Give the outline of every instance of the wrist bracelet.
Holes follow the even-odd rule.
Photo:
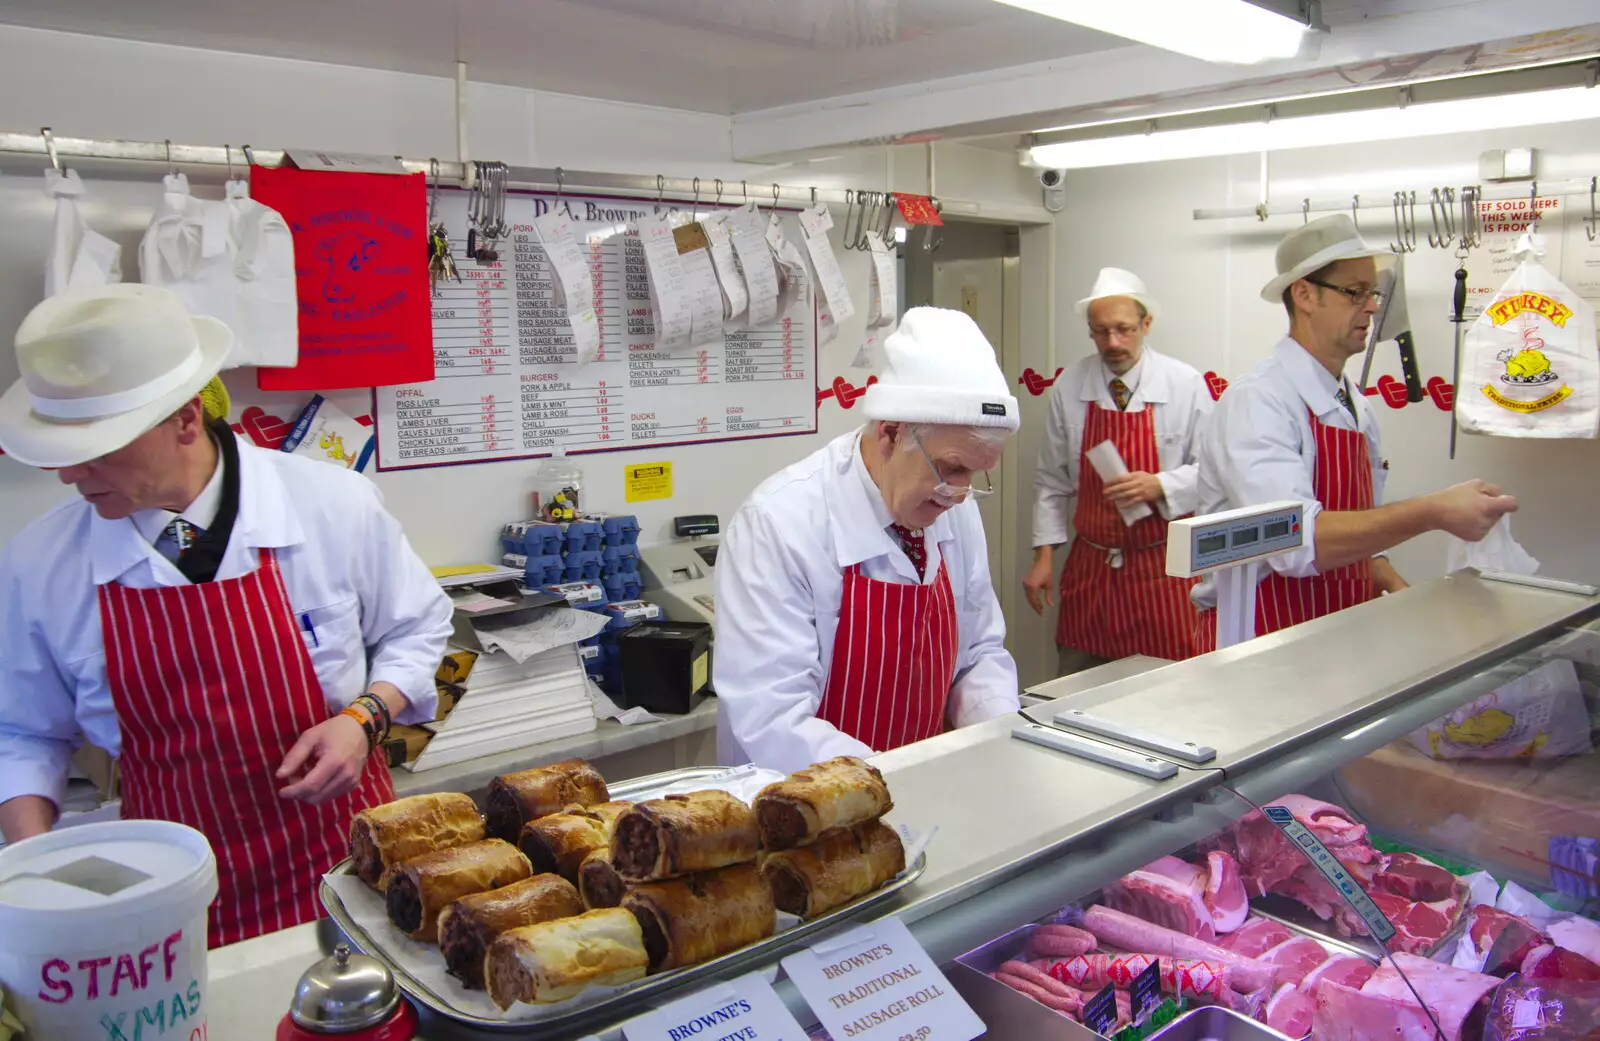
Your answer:
[[[375,722],[375,718],[365,713],[354,702],[341,711],[340,716],[349,716],[357,721],[360,725],[369,742],[369,751],[379,743]]]
[[[388,737],[392,724],[392,719],[388,708],[381,697],[369,691],[357,697],[354,703],[367,705],[372,714],[375,734],[374,745],[380,743]]]

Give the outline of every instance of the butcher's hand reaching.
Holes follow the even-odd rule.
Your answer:
[[[1473,479],[1431,494],[1437,527],[1468,542],[1482,541],[1502,516],[1517,511],[1518,503],[1514,496],[1503,494],[1501,488],[1479,479]]]
[[[1024,579],[1025,594],[1030,605],[1037,614],[1043,615],[1047,607],[1054,604],[1054,583],[1053,548],[1049,545],[1035,547],[1034,562]]]
[[[1106,482],[1104,486],[1104,496],[1120,509],[1125,509],[1141,503],[1157,503],[1163,498],[1164,490],[1157,476],[1148,472],[1134,471]]]

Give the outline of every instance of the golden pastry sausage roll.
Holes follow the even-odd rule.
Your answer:
[[[385,894],[388,917],[395,926],[413,939],[431,943],[437,940],[439,915],[449,903],[461,897],[496,889],[530,877],[532,871],[527,859],[515,846],[496,839],[487,840],[423,855],[405,862],[392,870]]]
[[[458,793],[436,793],[408,797],[359,812],[351,820],[349,847],[354,873],[375,888],[380,888],[387,870],[416,856],[481,840],[486,836],[484,820],[470,796]]]
[[[513,843],[517,842],[525,823],[558,812],[568,805],[590,806],[608,802],[609,796],[605,781],[589,763],[581,759],[573,759],[496,777],[490,783],[486,804],[488,835]]]
[[[761,870],[778,909],[807,919],[829,912],[884,885],[905,869],[905,853],[898,833],[880,822],[873,821],[853,826],[831,829],[811,845],[769,853],[763,860]]]
[[[608,847],[616,819],[632,804],[625,802],[608,802],[591,807],[569,806],[559,813],[539,818],[524,825],[518,844],[537,872],[554,872],[576,884],[580,866],[590,852]]]
[[[589,854],[580,866],[578,887],[586,908],[593,909],[619,906],[629,886],[617,872],[611,863],[609,849],[600,849]]]
[[[643,978],[649,965],[640,927],[633,915],[619,908],[591,910],[578,916],[507,930],[492,942],[485,960],[485,975],[489,996],[502,1011],[516,1002],[551,1003],[569,999],[592,985],[619,985]]]
[[[777,915],[768,886],[754,862],[691,875],[684,878],[639,884],[627,890],[621,905],[638,920],[652,973],[698,964],[774,934]]]
[[[449,972],[470,989],[484,990],[484,965],[488,947],[497,936],[510,929],[581,914],[584,909],[577,890],[569,881],[555,874],[539,874],[497,889],[458,898],[445,907],[438,919],[439,947]]]
[[[611,842],[611,863],[622,877],[631,882],[652,881],[754,860],[759,852],[759,834],[753,810],[739,799],[718,789],[684,794],[675,794],[633,805],[617,819]]]
[[[892,809],[893,805],[886,783],[878,769],[855,757],[840,756],[797,771],[784,780],[767,785],[756,797],[754,804],[760,827],[763,849],[782,850],[813,843],[824,831],[877,819]]]

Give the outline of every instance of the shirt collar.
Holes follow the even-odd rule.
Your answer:
[[[1163,357],[1147,344],[1137,364],[1121,377],[1130,390],[1129,409],[1147,403],[1164,404],[1170,400],[1171,388],[1168,369],[1163,363]],[[1080,384],[1080,400],[1112,402],[1108,383],[1117,376],[1095,357],[1091,359],[1087,378]]]
[[[180,517],[201,530],[210,528],[215,521],[222,493],[225,464],[223,453],[219,449],[212,475],[197,497],[180,513],[158,508],[137,511],[131,515],[135,528],[146,541],[154,543],[174,518]]]
[[[848,452],[848,459],[838,460],[830,467],[831,487],[827,505],[838,566],[848,567],[872,558],[889,554],[898,548],[898,542],[889,535],[888,528],[894,521],[880,491],[867,469],[861,453],[861,430],[845,439],[839,439]],[[947,511],[924,531],[925,536],[937,544],[953,539],[953,529]],[[862,523],[869,516],[872,522]]]
[[[1336,394],[1342,381],[1335,377],[1299,343],[1290,337],[1285,337],[1277,346],[1274,353],[1296,391],[1311,411],[1321,419],[1329,415],[1343,413],[1348,420],[1349,412],[1337,401]]]

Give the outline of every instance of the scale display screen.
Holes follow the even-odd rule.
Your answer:
[[[1191,577],[1290,551],[1303,545],[1302,503],[1285,500],[1173,521],[1169,526],[1166,573],[1178,577]]]
[[[1261,536],[1261,528],[1251,527],[1237,530],[1232,533],[1232,545],[1236,547],[1251,545],[1259,541]]]
[[[1287,520],[1270,522],[1264,526],[1265,535],[1268,539],[1281,538],[1288,535],[1290,531],[1290,526]]]
[[[1227,548],[1227,535],[1220,534],[1201,537],[1198,541],[1198,549],[1201,554],[1211,554]]]

